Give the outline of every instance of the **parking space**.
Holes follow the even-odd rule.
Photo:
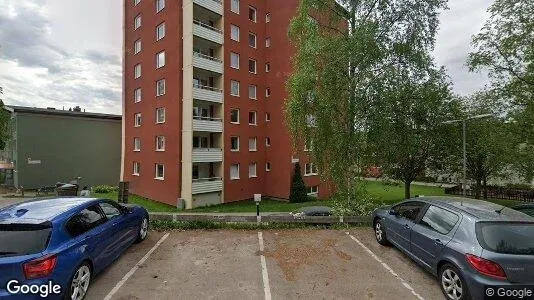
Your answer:
[[[264,231],[260,237],[253,231],[198,231],[172,232],[166,237],[161,233],[151,232],[149,239],[139,245],[135,245],[115,263],[95,279],[86,299],[166,299],[264,299],[270,296],[274,299],[399,299],[442,299],[438,284],[432,276],[427,274],[396,249],[378,246],[374,241],[371,229],[356,229],[349,232],[324,230],[296,230]],[[376,255],[390,270],[374,258],[370,252]],[[138,268],[134,268],[144,256],[145,260]],[[260,251],[260,242],[264,243],[264,250]],[[262,255],[266,261],[262,270]],[[164,236],[163,242],[156,244]],[[268,284],[264,281],[268,276]]]

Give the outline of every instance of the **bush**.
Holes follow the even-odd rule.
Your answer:
[[[294,169],[294,174],[292,180],[290,194],[289,198],[289,202],[294,203],[298,203],[305,202],[309,200],[307,193],[305,184],[302,178],[301,172],[300,165],[299,163],[296,163]]]
[[[335,215],[354,216],[369,216],[378,207],[382,206],[382,204],[376,202],[367,190],[366,186],[367,182],[359,180],[355,180],[353,189],[349,192],[345,191],[339,191],[334,195],[333,202],[333,211]]]
[[[94,193],[98,193],[105,194],[111,193],[115,191],[118,191],[118,187],[116,186],[103,185],[99,185],[92,188],[92,190]]]

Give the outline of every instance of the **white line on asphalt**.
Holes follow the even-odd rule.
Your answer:
[[[149,257],[161,244],[169,235],[169,233],[167,233],[156,243],[134,267],[127,273],[124,276],[115,286],[106,296],[103,300],[108,300],[112,299],[113,296],[124,284],[139,268]]]
[[[260,253],[261,251],[260,257],[262,270],[263,284],[264,288],[265,300],[271,300],[271,296],[269,280],[268,271],[267,269],[265,256],[263,255],[264,247],[263,237],[262,232],[258,232],[259,247]]]
[[[400,280],[401,284],[413,294],[416,298],[420,300],[424,300],[424,298],[420,295],[402,278],[390,267],[385,263],[374,253],[360,241],[348,232],[345,233],[353,240],[357,243],[372,257],[384,267],[389,273],[395,277]]]

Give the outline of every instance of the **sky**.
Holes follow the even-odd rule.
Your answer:
[[[54,107],[59,109],[77,106],[92,112],[120,114],[122,97],[122,8],[123,0],[94,0],[90,1],[70,0],[0,0],[0,85],[5,93],[1,97],[7,105],[17,105],[35,107]],[[479,31],[488,16],[486,10],[494,0],[449,0],[449,10],[442,13],[440,28],[434,53],[437,64],[445,66],[454,86],[454,91],[462,95],[467,95],[484,87],[488,82],[486,75],[470,73],[465,65],[470,46],[471,36]]]

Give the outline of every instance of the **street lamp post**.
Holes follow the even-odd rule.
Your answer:
[[[491,114],[480,114],[482,115],[477,115],[468,117],[463,119],[452,120],[443,122],[443,124],[449,124],[462,122],[462,129],[463,151],[463,176],[462,191],[463,197],[467,195],[466,185],[467,187],[467,154],[466,129],[466,125],[468,120],[484,118],[494,116]]]

